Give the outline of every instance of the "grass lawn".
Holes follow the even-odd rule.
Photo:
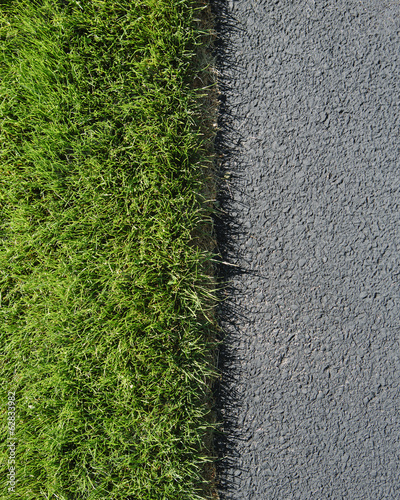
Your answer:
[[[210,161],[204,142],[199,92],[193,83],[200,80],[197,54],[203,40],[198,21],[201,4],[188,0],[0,0],[0,281],[1,475],[0,498],[84,500],[172,500],[209,498],[204,464],[211,459],[205,443],[212,427],[209,383],[215,376],[212,360],[215,334],[210,252],[200,243],[208,229],[209,209],[201,195]]]

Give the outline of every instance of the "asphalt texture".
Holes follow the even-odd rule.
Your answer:
[[[216,48],[221,104],[217,147],[221,168],[220,215],[216,221],[222,261],[221,276],[226,285],[219,314],[224,336],[219,362],[222,375],[217,394],[217,410],[225,432],[217,437],[219,488],[220,500],[319,499],[400,499],[400,119],[400,0],[235,0],[213,2],[218,39]]]

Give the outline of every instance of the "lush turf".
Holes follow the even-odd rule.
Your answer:
[[[206,309],[210,304],[210,279],[203,269],[210,256],[195,243],[207,214],[200,194],[204,171],[195,91],[190,88],[195,77],[193,61],[201,37],[194,20],[199,14],[191,0],[75,0],[0,1],[0,318],[1,438],[4,445],[9,435],[6,412],[7,392],[16,390],[16,494],[7,491],[9,449],[1,446],[1,499],[108,499],[196,499],[198,495],[207,453],[202,444],[210,427],[208,385],[214,373],[209,359],[213,349],[213,326]]]

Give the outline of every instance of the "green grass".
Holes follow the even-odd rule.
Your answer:
[[[212,281],[205,269],[212,256],[195,241],[209,217],[201,196],[206,157],[201,144],[198,92],[191,88],[196,74],[194,60],[202,35],[197,26],[198,8],[191,0],[76,0],[4,1],[0,2],[0,286],[1,466],[0,499],[108,499],[173,500],[202,498],[203,465],[209,458],[203,443],[211,428],[209,384],[215,375],[210,359],[214,348],[214,326],[207,308],[212,307]],[[16,390],[16,493],[7,492],[7,392]]]

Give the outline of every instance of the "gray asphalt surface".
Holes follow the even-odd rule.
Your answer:
[[[222,105],[217,148],[222,157],[221,217],[217,223],[222,260],[236,266],[221,264],[222,278],[230,280],[220,314],[225,340],[219,359],[223,375],[218,391],[218,409],[227,433],[217,439],[221,500],[318,499],[400,499],[400,168],[400,0],[231,0],[214,2],[220,40],[217,49]]]

